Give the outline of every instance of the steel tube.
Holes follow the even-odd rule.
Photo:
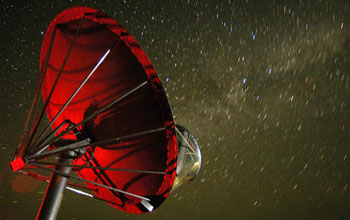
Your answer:
[[[54,172],[52,176],[48,186],[40,208],[37,216],[37,220],[52,220],[56,219],[57,214],[62,201],[65,188],[67,184],[68,178],[55,172]],[[67,152],[60,155],[59,163],[72,164],[73,158],[73,152]],[[57,165],[56,170],[62,173],[69,175],[72,169],[72,166]]]

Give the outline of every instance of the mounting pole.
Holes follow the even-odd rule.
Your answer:
[[[72,169],[72,166],[56,165],[56,169],[59,173],[54,172],[52,176],[48,186],[40,208],[37,216],[37,220],[52,220],[56,219],[57,214],[63,198],[63,194],[68,180],[68,178],[58,173],[66,174],[69,175]],[[65,152],[60,155],[59,164],[72,164],[74,152],[70,151],[69,152]]]

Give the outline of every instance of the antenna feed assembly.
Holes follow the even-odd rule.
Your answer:
[[[172,189],[172,192],[179,187],[183,183],[192,181],[198,174],[200,170],[201,166],[201,154],[199,146],[194,136],[187,129],[180,125],[175,126],[178,148],[178,157],[177,162],[176,175]]]

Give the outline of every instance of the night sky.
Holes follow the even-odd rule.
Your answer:
[[[12,159],[39,76],[39,60],[41,44],[46,29],[54,17],[64,9],[78,5],[92,7],[104,12],[114,18],[133,35],[149,57],[157,72],[166,91],[176,123],[183,125],[191,131],[200,144],[203,159],[201,172],[193,182],[185,184],[171,194],[161,207],[151,214],[135,215],[124,213],[102,202],[86,198],[67,191],[57,219],[273,219],[350,219],[350,32],[350,1],[303,0],[293,1],[229,1],[133,1],[129,0],[119,1],[21,1],[1,0],[0,93],[0,219],[34,219],[39,208],[46,184],[30,179],[21,179],[9,169],[8,164]],[[27,192],[17,193],[13,182],[24,183]]]

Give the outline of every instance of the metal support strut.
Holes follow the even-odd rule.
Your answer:
[[[69,178],[61,174],[65,174],[69,175],[72,169],[72,166],[57,165],[55,170],[59,172],[54,172],[52,176],[44,197],[39,211],[37,216],[37,220],[52,220],[56,219],[57,214],[63,198],[63,195],[68,179]],[[72,164],[74,152],[71,151],[60,154],[59,164]]]

